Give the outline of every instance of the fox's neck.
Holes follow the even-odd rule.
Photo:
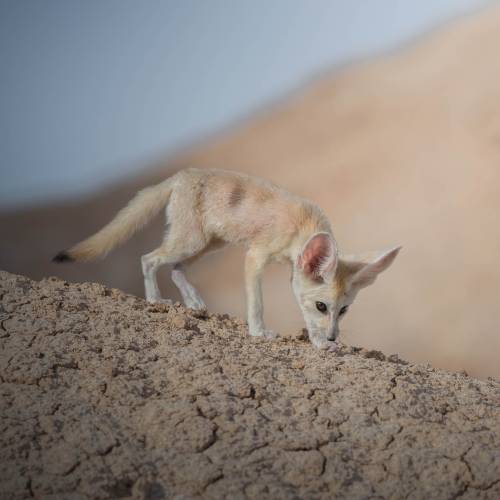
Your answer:
[[[290,237],[289,243],[277,258],[288,258],[294,267],[297,265],[298,258],[301,254],[307,241],[315,234],[321,232],[328,233],[334,240],[330,222],[320,207],[307,200],[301,200],[291,211],[290,224],[287,232]]]

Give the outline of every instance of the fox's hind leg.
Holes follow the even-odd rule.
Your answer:
[[[206,309],[206,306],[197,289],[188,281],[184,271],[184,266],[181,262],[174,265],[171,275],[172,280],[179,290],[181,294],[186,307],[199,310]]]
[[[187,279],[184,272],[184,262],[193,260],[210,247],[202,233],[193,227],[178,227],[172,225],[162,246],[150,253],[143,256],[141,260],[145,283],[146,299],[150,302],[169,302],[168,300],[162,299],[156,278],[156,274],[159,267],[165,264],[172,264],[173,268],[171,277],[181,294],[186,307],[203,310],[206,306],[199,293],[196,289]]]
[[[173,281],[178,288],[182,296],[185,305],[190,308],[199,310],[206,309],[206,306],[198,291],[187,279],[185,272],[186,265],[208,253],[216,251],[223,247],[225,244],[224,242],[213,238],[201,251],[187,259],[174,265],[171,276]]]
[[[145,292],[146,300],[149,302],[156,303],[160,302],[165,303],[173,303],[170,300],[162,299],[160,291],[158,286],[156,274],[159,267],[168,262],[168,257],[164,251],[164,247],[161,247],[147,254],[142,256],[141,261],[144,278]]]
[[[147,300],[153,302],[164,302],[161,298],[156,279],[157,269],[164,264],[169,264],[173,265],[171,277],[181,294],[185,305],[190,308],[197,309],[205,309],[205,304],[196,288],[188,281],[184,271],[186,264],[198,258],[203,254],[220,247],[222,243],[210,236],[204,226],[204,220],[203,215],[205,194],[204,196],[205,183],[204,178],[195,172],[186,171],[184,175],[180,177],[171,195],[166,211],[168,226],[168,230],[163,243],[160,248],[142,257],[142,262]]]

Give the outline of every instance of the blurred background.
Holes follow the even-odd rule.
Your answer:
[[[342,325],[342,340],[451,370],[465,370],[478,377],[500,376],[500,283],[498,214],[500,207],[500,3],[475,0],[450,0],[351,2],[346,0],[166,1],[107,0],[102,2],[1,0],[0,4],[0,268],[39,279],[53,274],[71,281],[97,281],[143,297],[140,256],[157,247],[163,235],[163,216],[102,262],[58,267],[49,261],[54,254],[98,230],[141,188],[187,166],[226,168],[263,176],[319,203],[330,217],[342,252],[350,253],[403,244],[403,253],[374,286],[362,292]],[[188,273],[201,290],[211,310],[244,316],[243,254],[240,248],[202,258]],[[266,316],[269,326],[287,335],[304,326],[289,285],[289,268],[273,264],[264,277]],[[166,296],[178,298],[166,268],[159,275]]]

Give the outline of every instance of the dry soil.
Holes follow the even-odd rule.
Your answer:
[[[500,381],[478,381],[463,374],[449,373],[421,365],[413,365],[376,351],[340,346],[337,353],[320,352],[299,336],[271,342],[248,338],[245,323],[228,316],[198,313],[179,306],[149,305],[143,300],[97,284],[72,284],[52,278],[37,282],[2,271],[0,281],[0,498],[89,499],[111,498],[314,499],[327,498],[500,499]]]

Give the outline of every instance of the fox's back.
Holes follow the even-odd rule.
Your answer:
[[[321,230],[329,230],[329,224],[321,209],[309,201],[299,197],[264,179],[239,173],[222,170],[187,169],[179,173],[180,177],[179,189],[185,197],[191,199],[192,207],[202,219],[204,230],[212,235],[229,243],[254,244],[275,242],[279,244],[279,240],[288,240],[304,226],[310,225]]]

